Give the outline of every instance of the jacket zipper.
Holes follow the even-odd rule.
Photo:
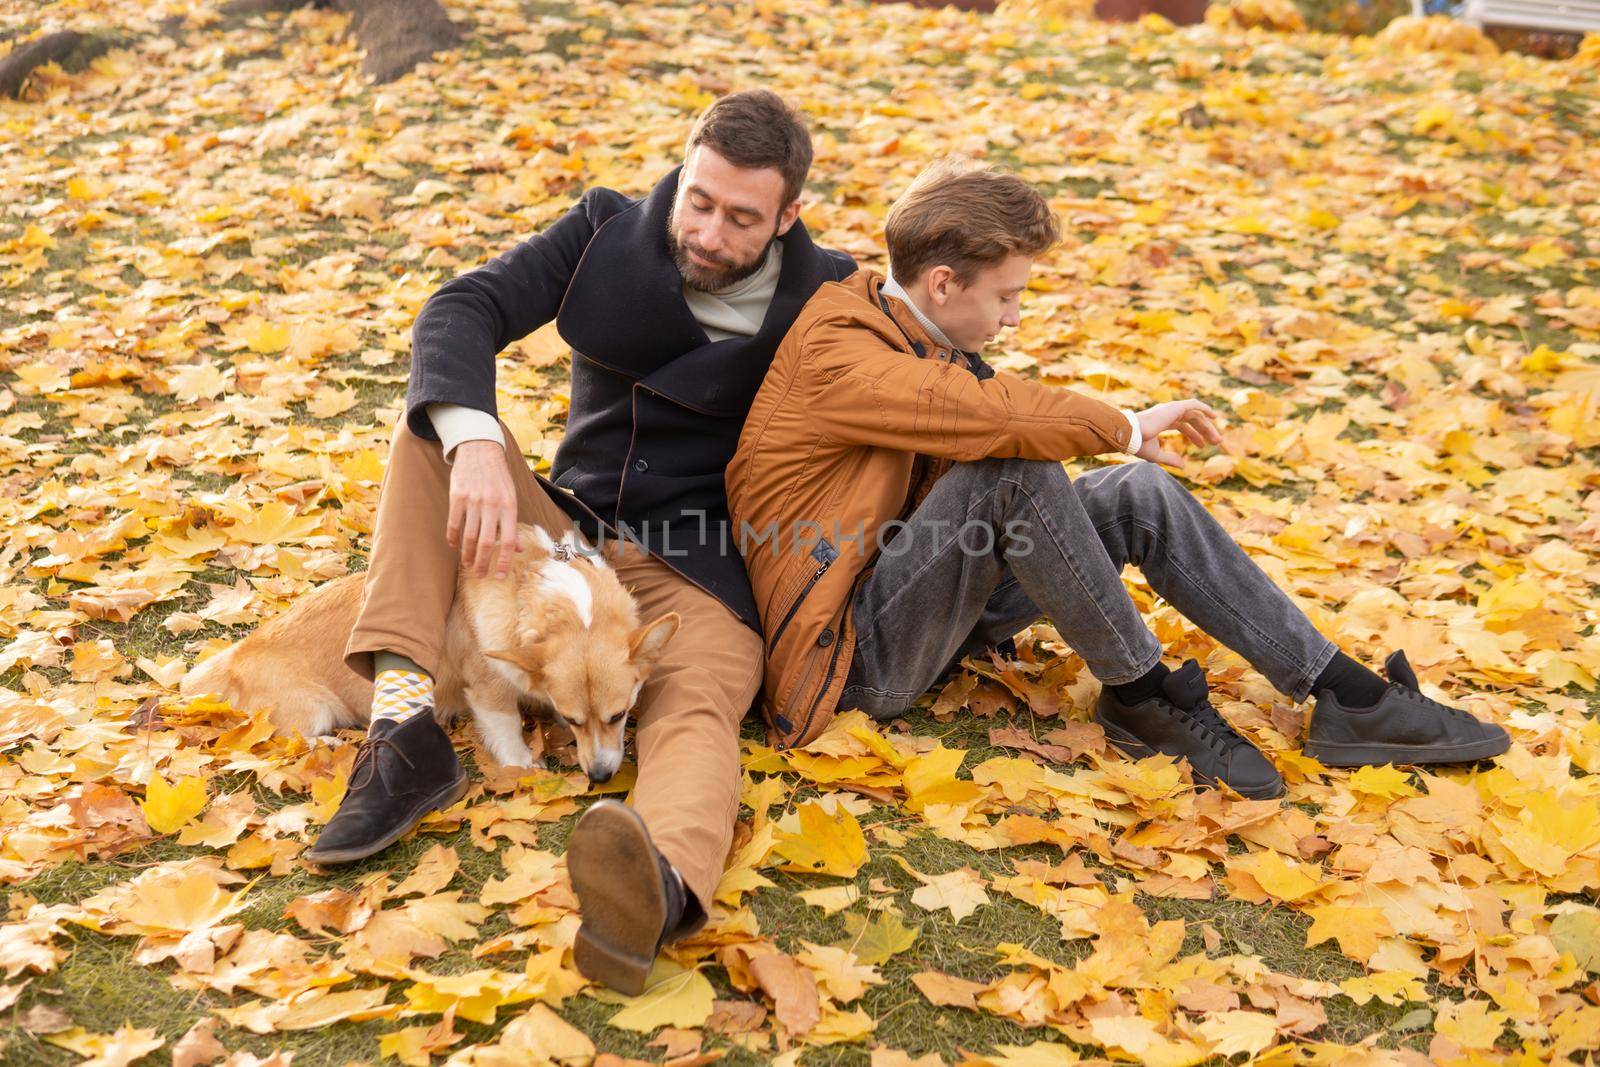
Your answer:
[[[769,655],[806,598],[837,557],[837,550],[825,539],[821,539],[811,553],[812,557],[818,561],[819,565],[801,589],[774,631],[768,643],[767,649]]]
[[[870,572],[875,561],[875,556],[853,580],[844,602],[835,631],[836,635],[833,652],[829,660],[821,687],[808,710],[796,736],[803,737],[808,733],[817,710],[831,683],[844,642],[844,621],[849,612],[856,591],[865,575]]]

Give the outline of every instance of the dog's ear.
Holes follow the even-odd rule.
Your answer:
[[[537,644],[528,644],[505,650],[485,650],[484,655],[489,658],[500,660],[511,664],[523,670],[536,682],[541,675],[545,664],[544,648]]]
[[[681,618],[676,612],[668,612],[635,630],[629,639],[629,658],[640,671],[647,671],[663,654],[666,644],[678,630]]]

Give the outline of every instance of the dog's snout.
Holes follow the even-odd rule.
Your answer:
[[[602,751],[598,752],[585,768],[586,773],[592,785],[599,785],[608,782],[615,774],[620,767],[622,760],[622,753],[618,751]]]

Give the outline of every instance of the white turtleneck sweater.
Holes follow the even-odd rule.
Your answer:
[[[782,267],[783,249],[781,242],[773,241],[761,265],[752,275],[722,290],[702,291],[683,285],[683,296],[693,316],[711,341],[752,336],[759,331],[776,290]],[[435,403],[427,405],[427,414],[440,439],[446,461],[452,462],[454,449],[463,442],[473,440],[503,441],[496,417],[482,411],[457,404]]]

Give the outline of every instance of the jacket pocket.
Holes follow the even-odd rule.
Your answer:
[[[853,579],[835,619],[828,627],[835,635],[831,645],[831,653],[826,660],[825,672],[793,736],[797,739],[809,738],[813,732],[813,723],[823,699],[834,682],[837,667],[846,639],[848,624],[856,592],[875,565],[877,558],[876,552],[869,561],[868,566]],[[826,650],[821,645],[811,650],[813,654]],[[801,694],[799,690],[792,690],[790,700]],[[830,707],[826,714],[830,720],[835,709]],[[814,663],[808,662],[807,673],[808,677]]]
[[[815,566],[809,576],[804,580],[783,612],[768,641],[767,650],[769,654],[775,649],[779,640],[792,621],[804,601],[838,556],[837,550],[825,538],[820,540],[810,554]]]
[[[795,673],[793,680],[782,690],[773,710],[793,714],[801,709],[795,707],[797,701],[805,697],[809,691],[808,686],[817,673],[827,650],[815,646],[806,652],[803,662]],[[782,728],[782,732],[786,735],[793,732],[794,725],[791,721],[790,726]]]

